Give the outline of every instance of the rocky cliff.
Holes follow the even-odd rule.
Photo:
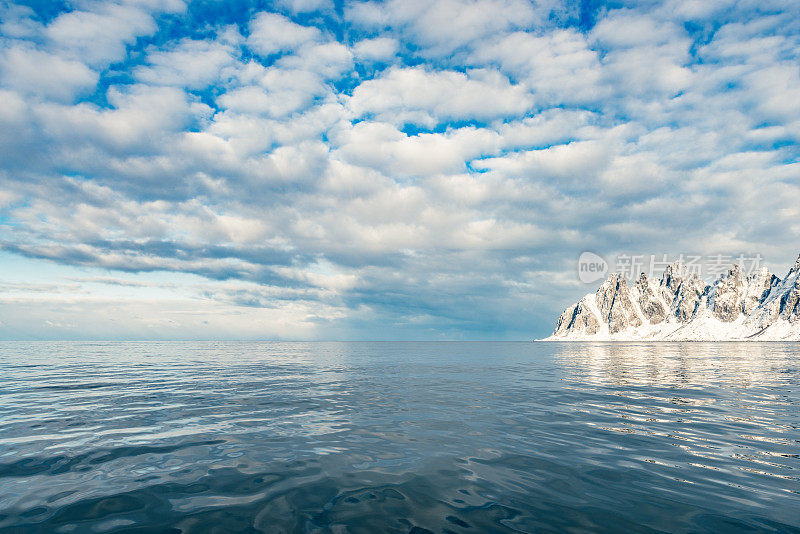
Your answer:
[[[667,267],[660,279],[650,279],[644,273],[632,284],[619,274],[611,274],[595,293],[587,295],[577,303],[567,308],[559,318],[554,332],[547,340],[800,340],[800,257],[782,280],[763,268],[747,276],[736,264],[710,286],[678,261]]]

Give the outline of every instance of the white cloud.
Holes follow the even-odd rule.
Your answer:
[[[378,38],[366,39],[354,43],[353,48],[353,53],[359,60],[366,61],[392,61],[399,49],[399,44],[396,39],[387,37],[376,37]]]
[[[516,32],[499,38],[478,43],[470,57],[471,64],[482,65],[488,63],[498,65],[501,70],[527,86],[534,94],[539,105],[579,105],[599,102],[608,97],[610,89],[604,82],[599,54],[591,49],[583,34],[571,29],[558,29],[541,36],[530,33]]]
[[[714,2],[709,2],[705,0],[670,0],[666,3],[665,10],[672,12],[686,20],[706,19],[724,12],[730,9],[737,0],[718,0]]]
[[[690,2],[659,2],[591,13],[599,22],[593,30],[577,29],[571,5],[494,0],[398,1],[346,4],[343,21],[329,3],[306,0],[280,3],[284,14],[258,13],[234,27],[185,28],[180,14],[164,18],[156,0],[107,4],[83,0],[44,27],[29,9],[4,9],[0,61],[3,70],[0,113],[1,253],[6,258],[46,258],[60,272],[75,264],[85,269],[141,270],[143,279],[192,276],[203,288],[182,286],[175,305],[155,299],[125,317],[130,331],[177,335],[210,321],[209,332],[251,333],[263,319],[266,331],[312,337],[323,332],[374,332],[378,322],[417,332],[458,330],[483,336],[485,327],[544,332],[576,288],[559,272],[586,246],[607,253],[705,252],[709,248],[743,248],[789,262],[785,244],[797,241],[800,76],[795,12],[773,0],[731,4],[728,12]],[[80,295],[65,287],[40,292],[35,312],[22,284],[0,305],[32,310],[26,317],[40,325],[50,321],[60,333],[91,329],[90,320],[78,323],[69,316],[101,318],[126,299],[100,304],[105,292],[85,281]],[[138,313],[163,305],[171,311],[153,321]],[[252,327],[235,328],[237,313]],[[237,29],[249,23],[248,37]]]
[[[14,202],[20,199],[20,195],[16,193],[9,191],[5,191],[0,188],[0,209],[3,209],[10,205]]]
[[[312,102],[314,98],[325,94],[327,89],[318,75],[312,72],[299,70],[289,70],[277,68],[267,68],[257,79],[259,86],[247,86],[234,89],[218,98],[218,103],[227,109],[242,112],[254,112],[265,113],[274,117],[282,117],[307,108]]]
[[[448,71],[429,72],[421,68],[393,68],[380,77],[364,82],[355,89],[348,105],[356,116],[373,115],[379,120],[398,123],[409,122],[431,127],[443,120],[457,120],[461,119],[488,120],[511,115],[522,115],[533,105],[533,99],[522,87],[511,84],[508,79],[496,72],[485,70],[474,70],[464,73]]]
[[[138,36],[149,34],[156,30],[156,25],[151,13],[132,5],[106,3],[93,5],[94,11],[75,10],[61,14],[45,28],[45,35],[52,48],[73,58],[78,59],[94,67],[100,67],[125,58],[128,46],[134,43]]]
[[[53,104],[42,104],[35,109],[34,113],[45,126],[46,131],[67,143],[85,142],[114,151],[137,151],[147,147],[158,147],[170,133],[178,132],[189,125],[196,117],[208,114],[208,107],[188,101],[185,93],[177,88],[160,88],[138,85],[123,89],[111,88],[107,97],[113,108],[101,109],[89,104],[79,104],[71,107]]]
[[[30,7],[4,3],[0,8],[0,34],[8,38],[29,38],[34,37],[41,32],[41,24],[35,20],[35,13]]]
[[[547,180],[556,179],[576,185],[580,184],[588,188],[592,186],[592,178],[607,165],[610,157],[608,148],[605,144],[595,140],[588,140],[569,143],[536,150],[522,151],[510,155],[494,158],[488,158],[472,163],[475,168],[483,170],[488,170],[514,176],[526,175],[535,180]]]
[[[605,17],[601,19],[591,31],[591,38],[606,48],[627,48],[637,46],[652,46],[666,44],[683,38],[685,33],[678,25],[670,21],[660,21],[651,15],[647,15],[631,10],[623,9],[609,12]]]
[[[344,45],[334,42],[328,42],[320,44],[308,44],[299,49],[296,54],[285,56],[276,63],[278,67],[288,70],[295,70],[308,72],[325,79],[336,79],[352,69],[352,53]]]
[[[800,65],[790,63],[760,69],[747,75],[744,80],[751,93],[752,99],[756,113],[762,120],[782,122],[787,119],[800,119],[800,109],[797,104],[800,100]]]
[[[0,50],[0,77],[2,84],[23,92],[67,102],[71,101],[76,95],[92,91],[99,80],[97,73],[79,61],[66,59],[31,47],[16,46]]]
[[[600,185],[609,197],[623,197],[629,195],[654,195],[672,186],[667,181],[666,171],[660,164],[657,153],[638,152],[630,155],[624,154],[617,155],[613,158],[606,169],[599,175]]]
[[[138,80],[145,83],[156,85],[170,85],[181,86],[196,89],[203,88],[217,82],[224,68],[234,66],[234,50],[231,44],[217,41],[184,39],[172,47],[160,50],[152,50],[147,57],[147,66],[137,68],[134,73]]]
[[[157,295],[144,297],[136,295],[108,296],[105,291],[85,287],[78,290],[66,288],[60,296],[36,297],[29,293],[10,295],[5,293],[0,299],[0,310],[4,319],[0,326],[0,338],[9,339],[49,338],[68,339],[176,339],[314,339],[320,336],[320,325],[344,317],[344,310],[334,305],[321,303],[315,295],[288,295],[275,291],[255,285],[217,283],[195,288],[190,286],[178,290],[162,291]]]
[[[520,120],[506,122],[499,126],[498,130],[502,139],[503,148],[511,150],[522,148],[539,147],[561,144],[584,134],[584,129],[600,120],[598,115],[589,111],[557,109],[552,109]]]
[[[688,43],[684,46],[676,46],[632,49],[616,51],[606,57],[605,75],[610,82],[616,82],[615,92],[624,97],[639,95],[646,97],[671,97],[688,88],[692,81],[693,72],[683,64],[688,60]]]
[[[350,163],[375,168],[390,176],[425,176],[443,173],[459,173],[465,170],[466,163],[484,154],[497,152],[500,140],[498,134],[490,130],[470,128],[462,128],[441,134],[422,134],[414,136],[407,136],[390,124],[365,121],[335,132],[331,137],[333,143],[337,148],[337,155]]]
[[[320,31],[316,27],[303,26],[295,23],[286,17],[275,13],[261,12],[250,21],[250,34],[247,40],[247,45],[256,52],[264,56],[277,53],[296,49],[305,44],[320,40],[322,36]]]
[[[279,5],[288,9],[294,13],[307,13],[317,11],[333,11],[335,6],[333,0],[279,0]]]
[[[281,108],[285,107],[285,103],[274,102],[274,99],[270,97],[264,88],[257,86],[245,86],[227,92],[217,99],[218,104],[226,109],[244,113],[268,113],[272,115],[281,115]],[[294,108],[300,107],[301,103],[297,103],[289,107]]]
[[[227,106],[226,111],[216,114],[204,132],[227,141],[235,152],[242,157],[246,157],[271,150],[275,146],[294,145],[303,141],[317,140],[335,124],[343,120],[344,110],[339,104],[333,103],[318,105],[301,114],[293,116],[289,119],[264,117],[260,114],[268,109],[270,99],[265,92],[256,87],[250,95],[238,95],[242,102],[224,101]],[[265,108],[247,108],[248,104],[257,105],[264,102]]]
[[[377,29],[388,27],[401,28],[406,38],[421,47],[424,54],[433,56],[447,54],[465,45],[510,29],[526,27],[532,24],[541,16],[532,3],[519,0],[445,0],[434,2],[423,0],[390,0],[384,3],[356,2],[347,5],[347,18],[356,23]]]
[[[287,55],[270,67],[265,67],[251,62],[239,68],[235,76],[242,86],[232,88],[217,99],[218,103],[226,109],[239,112],[263,113],[273,117],[282,117],[307,109],[317,100],[332,96],[332,89],[326,82],[330,79],[336,79],[352,67],[352,56],[347,48],[337,43],[321,43],[319,44],[307,44],[294,54]]]
[[[616,10],[609,13],[592,31],[590,37],[595,45],[607,51],[603,58],[605,84],[615,87],[615,92],[622,97],[629,99],[634,95],[650,98],[671,97],[686,89],[691,84],[693,73],[686,65],[691,61],[689,50],[692,44],[685,30],[675,22],[658,20],[652,13],[647,15],[626,10]]]

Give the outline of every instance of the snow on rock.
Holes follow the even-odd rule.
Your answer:
[[[678,261],[666,268],[660,280],[650,279],[643,273],[630,287],[625,278],[617,273],[611,274],[595,293],[587,295],[560,315],[554,333],[544,340],[658,340],[681,341],[716,340],[800,340],[800,256],[783,281],[764,268],[746,276],[737,264],[709,286]]]
[[[738,265],[734,265],[711,289],[707,300],[714,316],[718,319],[724,322],[732,322],[741,314],[742,302],[745,292],[745,282],[744,277]]]
[[[741,310],[745,315],[749,315],[762,303],[769,293],[773,286],[781,281],[778,277],[770,273],[765,266],[749,276],[746,283],[747,287],[742,298],[742,305]]]
[[[579,302],[566,310],[559,318],[557,324],[555,333],[579,332],[588,335],[592,335],[598,333],[600,326],[600,322],[598,317],[589,306],[589,299],[595,295],[588,295]]]
[[[780,316],[790,322],[797,322],[800,318],[800,256],[785,280],[785,284],[781,287],[789,287],[780,299]]]
[[[655,284],[653,280],[648,279],[644,272],[637,281],[635,287],[638,294],[638,305],[643,315],[650,324],[657,324],[663,321],[666,317],[668,307],[664,301],[658,297],[659,291],[659,287]]]
[[[641,313],[637,313],[634,307],[633,300],[626,280],[621,274],[613,273],[596,292],[595,301],[600,312],[600,319],[607,324],[610,332],[615,333],[633,326],[638,326],[642,324],[640,317]]]

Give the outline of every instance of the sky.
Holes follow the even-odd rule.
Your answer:
[[[195,0],[46,1],[0,2],[0,339],[160,339],[523,340],[548,335],[562,309],[595,288],[578,280],[576,260],[586,250],[607,258],[638,254],[757,254],[782,277],[800,250],[800,3],[795,0],[676,0],[654,1],[388,0],[383,2],[296,0],[266,2]]]

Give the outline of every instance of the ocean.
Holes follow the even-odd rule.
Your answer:
[[[800,532],[800,343],[658,343],[330,342],[2,342],[0,350],[0,532],[54,532],[333,532],[463,533],[506,532]]]

